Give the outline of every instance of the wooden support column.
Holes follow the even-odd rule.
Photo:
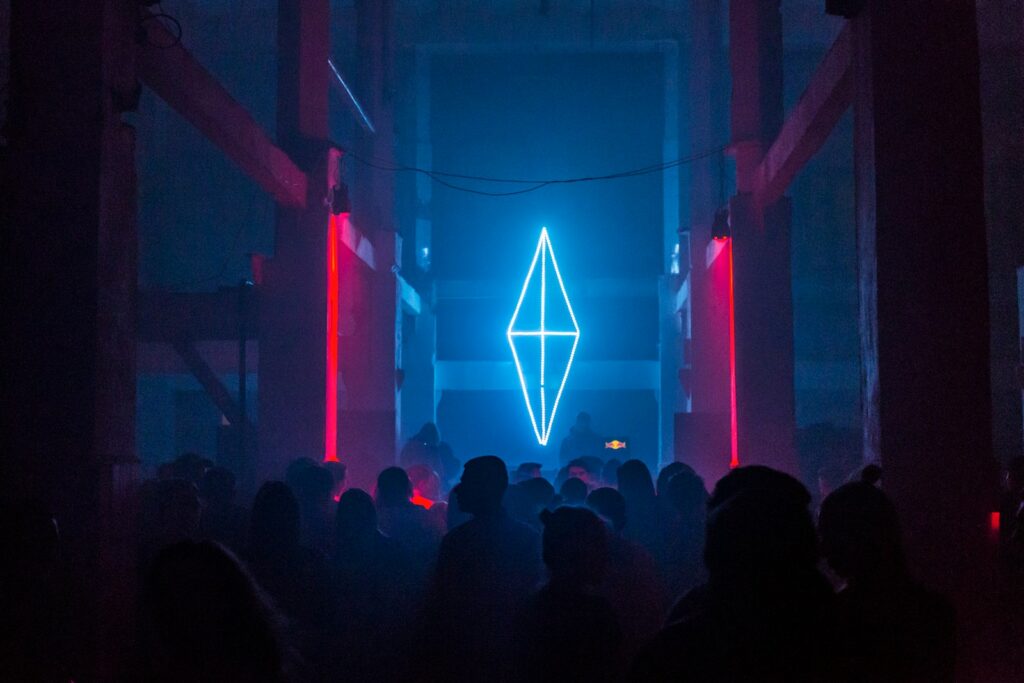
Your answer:
[[[340,458],[349,465],[354,485],[370,487],[381,469],[395,463],[399,436],[400,403],[398,381],[401,364],[401,308],[399,283],[396,275],[401,255],[401,239],[396,230],[394,215],[394,175],[361,165],[356,173],[353,197],[353,221],[373,242],[376,268],[372,271],[342,270],[342,290],[349,288],[358,292],[351,302],[356,312],[350,338],[341,340],[342,372],[345,393],[339,420]],[[357,68],[355,81],[366,110],[374,124],[376,132],[361,130],[354,145],[361,157],[375,159],[387,167],[394,161],[394,135],[392,86],[393,64],[393,20],[394,4],[392,0],[358,0],[356,4]]]
[[[979,628],[978,615],[983,614],[993,591],[986,575],[993,552],[987,527],[996,482],[992,454],[988,285],[979,82],[979,61],[974,2],[871,2],[855,23],[855,162],[861,318],[865,457],[881,457],[884,485],[898,507],[911,566],[918,576],[955,598],[961,613],[958,628],[964,649],[957,680],[995,680],[980,674],[988,665],[978,656],[991,633]]]
[[[0,499],[7,502],[35,500],[51,509],[59,523],[71,610],[61,621],[69,639],[27,644],[35,651],[52,655],[53,676],[68,680],[116,680],[131,644],[134,582],[132,507],[135,477],[134,438],[135,393],[136,191],[133,129],[121,121],[121,112],[135,107],[138,93],[134,59],[138,4],[129,0],[72,0],[56,3],[16,0],[11,4],[11,79],[9,89],[8,147],[3,157],[4,283],[3,456],[0,460]],[[6,654],[1,671],[17,670],[21,649]]]
[[[325,403],[327,327],[329,198],[331,189],[338,181],[339,152],[327,149],[328,107],[329,2],[325,0],[280,0],[278,19],[279,44],[277,130],[278,143],[309,177],[304,208],[278,207],[274,257],[265,266],[261,297],[259,381],[259,449],[256,481],[282,477],[288,462],[298,456],[321,460],[325,453]]]
[[[692,465],[710,486],[729,470],[729,419],[728,272],[723,260],[709,262],[707,257],[715,211],[727,201],[724,186],[724,153],[691,163],[690,226],[688,240],[689,270],[689,321],[683,321],[683,329],[690,328],[689,357],[682,360],[684,378],[688,375],[691,398],[691,412],[677,415],[676,434],[676,459]],[[699,0],[691,4],[692,43],[690,47],[689,116],[690,154],[701,152],[722,144],[727,134],[727,93],[723,83],[727,68],[722,37],[723,0]]]
[[[730,202],[734,290],[736,411],[735,424],[739,464],[763,464],[797,475],[794,445],[795,414],[792,298],[790,277],[789,202],[783,199],[770,206],[760,206],[753,200],[759,166],[767,149],[781,128],[783,117],[782,86],[782,23],[778,0],[733,0],[730,4],[730,57],[732,76],[731,128],[732,152],[736,158],[737,194]]]

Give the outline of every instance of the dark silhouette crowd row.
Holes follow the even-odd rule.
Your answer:
[[[246,511],[236,501],[234,476],[196,456],[184,456],[142,486],[140,521],[138,642],[132,643],[132,677],[156,681],[953,681],[954,617],[947,600],[916,583],[905,567],[896,509],[877,485],[882,472],[873,466],[857,481],[839,486],[815,506],[807,489],[791,476],[758,465],[734,469],[708,492],[702,479],[683,463],[671,463],[654,479],[643,461],[606,464],[596,458],[574,458],[552,485],[533,462],[512,471],[496,456],[468,460],[449,494],[437,472],[422,464],[382,470],[373,493],[346,487],[344,465],[297,460],[280,481],[265,482]],[[5,565],[4,580],[31,595],[35,616],[18,615],[26,600],[5,596],[6,623],[33,625],[9,636],[18,644],[2,654],[27,666],[41,680],[69,680],[59,659],[42,657],[60,642],[60,611],[44,594],[60,537],[45,509],[19,509],[15,530],[31,555]],[[1024,467],[1012,492],[1019,515],[1024,499]]]

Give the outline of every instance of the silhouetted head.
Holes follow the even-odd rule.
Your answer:
[[[655,495],[654,486],[650,471],[646,464],[637,459],[629,459],[617,470],[618,489],[628,501],[633,500],[653,499]]]
[[[437,426],[431,422],[426,422],[421,428],[417,434],[413,438],[414,440],[423,442],[431,446],[437,446],[440,442],[440,436]]]
[[[664,486],[663,494],[670,501],[672,508],[684,517],[690,519],[704,516],[708,495],[702,478],[697,475],[691,470],[687,469],[675,474]]]
[[[859,478],[860,481],[877,487],[881,485],[882,473],[882,468],[877,464],[872,463],[862,467]]]
[[[625,527],[626,521],[626,500],[619,491],[608,487],[603,487],[595,490],[586,497],[586,505],[603,518],[608,521],[616,532],[620,532]]]
[[[582,457],[574,459],[568,463],[568,477],[581,480],[586,485],[589,490],[598,485],[600,476],[601,467],[601,463],[599,459]]]
[[[260,556],[282,552],[289,552],[299,545],[300,531],[300,516],[298,503],[290,488],[283,482],[271,481],[263,484],[259,490],[254,500],[250,518],[249,547],[251,552]]]
[[[408,503],[412,495],[412,486],[407,472],[399,467],[392,466],[385,469],[378,475],[376,497],[378,505],[384,507],[402,506]]]
[[[334,479],[327,467],[317,464],[301,469],[296,478],[297,489],[293,491],[300,505],[312,507],[317,506],[325,506],[330,503],[332,491],[334,484]]]
[[[336,515],[336,538],[338,545],[357,540],[364,540],[373,536],[377,531],[378,526],[377,513],[372,497],[366,492],[360,489],[350,489],[341,495],[338,503]]]
[[[204,474],[199,486],[199,493],[204,502],[209,506],[223,506],[231,504],[235,496],[236,479],[234,474],[226,468],[217,466],[211,468]]]
[[[688,472],[695,475],[694,470],[688,465],[678,461],[674,461],[661,469],[658,475],[656,483],[656,492],[658,496],[666,495],[668,482],[675,476],[683,472]]]
[[[155,492],[156,517],[155,521],[157,537],[160,545],[193,538],[197,535],[200,520],[201,506],[197,488],[192,482],[182,479],[171,479],[157,482]]]
[[[196,453],[192,452],[187,452],[175,459],[172,465],[175,478],[183,479],[197,485],[208,468],[212,466],[212,462]]]
[[[156,555],[145,578],[142,598],[149,642],[148,658],[160,680],[225,680],[269,681],[278,679],[282,669],[282,657],[275,630],[274,617],[254,582],[230,552],[215,543],[184,541],[166,547]]]
[[[541,464],[534,462],[524,462],[517,467],[515,477],[517,483],[528,479],[541,477]]]
[[[458,498],[459,506],[463,511],[476,516],[494,514],[500,510],[503,497],[508,485],[508,473],[504,462],[496,456],[482,456],[471,459],[465,464],[458,489]]]
[[[468,512],[463,511],[459,505],[458,498],[461,488],[461,484],[456,484],[449,493],[446,514],[446,526],[449,531],[464,523],[472,518]]]
[[[707,502],[709,512],[733,496],[743,492],[759,490],[766,490],[780,496],[785,496],[796,504],[805,507],[811,503],[811,497],[805,486],[790,475],[762,465],[750,465],[734,469],[717,482]]]
[[[574,477],[570,477],[563,484],[559,492],[564,505],[575,506],[580,506],[584,504],[588,491],[587,485],[581,480]]]
[[[295,494],[302,486],[300,480],[305,470],[317,466],[317,462],[308,457],[299,457],[291,461],[286,468],[285,477],[285,481]]]
[[[543,511],[540,516],[543,527],[543,559],[549,570],[552,581],[572,585],[579,588],[592,587],[601,583],[606,568],[608,551],[608,535],[606,526],[591,510],[578,507],[560,507],[553,511]]]
[[[538,510],[547,507],[551,502],[555,495],[555,491],[553,485],[548,481],[541,477],[533,477],[518,484],[526,493],[532,505]]]
[[[797,496],[788,483],[779,485],[783,480],[776,480],[775,484],[761,485],[738,489],[709,510],[704,557],[712,581],[724,585],[768,585],[789,580],[801,580],[815,570],[817,558],[816,535],[806,501],[810,498],[805,489]]]
[[[584,431],[589,431],[591,428],[591,416],[586,412],[579,412],[574,425],[577,430]]]
[[[819,515],[819,526],[822,553],[833,570],[840,576],[852,582],[892,579],[902,575],[905,567],[898,516],[895,507],[884,493],[872,485],[862,482],[856,482],[839,487],[822,502]]]

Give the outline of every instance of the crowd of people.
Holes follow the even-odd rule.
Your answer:
[[[495,456],[474,457],[459,468],[450,450],[432,463],[453,474],[450,481],[419,456],[381,471],[372,492],[346,486],[344,465],[296,459],[279,480],[262,484],[247,510],[238,503],[233,474],[195,455],[181,456],[141,488],[138,642],[133,644],[133,676],[154,681],[953,681],[954,617],[948,601],[918,584],[906,570],[896,509],[878,486],[881,470],[872,465],[816,502],[796,478],[762,466],[739,466],[708,489],[689,466],[675,461],[653,474],[641,460],[605,461],[593,455],[571,458],[549,482],[538,463],[510,464]],[[1024,472],[1021,467],[1006,514],[1022,514]],[[44,534],[35,550],[44,558],[59,541]],[[35,530],[47,528],[45,512],[35,512]],[[440,442],[428,428],[435,453]]]

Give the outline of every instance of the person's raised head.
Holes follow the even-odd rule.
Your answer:
[[[300,514],[297,500],[287,484],[277,481],[268,481],[261,486],[255,497],[250,517],[249,547],[251,552],[258,554],[274,553],[281,550],[288,551],[298,546],[300,534]]]
[[[675,461],[668,464],[661,469],[656,480],[656,492],[658,496],[666,495],[668,482],[676,475],[685,471],[694,473],[694,470],[688,465],[679,461]]]
[[[568,464],[568,476],[583,481],[589,489],[595,486],[600,475],[600,464],[595,469],[593,459],[583,457],[572,459]]]
[[[819,527],[822,554],[832,569],[844,579],[855,582],[892,579],[901,576],[904,571],[904,560],[898,516],[895,507],[885,494],[873,485],[863,482],[855,482],[838,487],[822,503],[819,515]]]
[[[338,502],[336,514],[336,539],[340,544],[357,540],[363,540],[373,536],[377,531],[378,524],[376,507],[371,496],[366,492],[360,489],[349,489],[342,494]]]
[[[758,490],[771,492],[777,495],[786,497],[795,503],[806,507],[811,503],[811,497],[806,487],[793,477],[787,474],[762,465],[750,465],[733,469],[717,482],[707,501],[708,510],[712,510],[739,493]]]
[[[412,486],[407,472],[399,467],[393,466],[384,469],[378,476],[376,496],[378,505],[385,507],[401,506],[409,503],[412,493]]]
[[[575,425],[576,428],[582,430],[589,430],[592,422],[590,414],[586,412],[581,412],[577,414]]]
[[[817,558],[816,536],[810,513],[801,498],[787,491],[768,488],[751,488],[736,493],[709,510],[704,557],[712,582],[724,585],[767,585],[792,579],[800,580],[815,569]]]
[[[516,470],[516,481],[519,482],[533,478],[537,478],[541,477],[541,464],[536,462],[524,462],[519,465]]]
[[[591,510],[580,507],[560,507],[553,511],[543,511],[540,516],[544,528],[542,537],[543,559],[549,570],[552,581],[582,589],[599,585],[603,579],[607,563],[608,545],[608,534],[606,526]]]
[[[697,475],[691,470],[683,470],[675,475],[665,484],[663,493],[677,512],[687,518],[691,518],[703,515],[708,499],[708,494],[702,478]]]
[[[584,504],[588,491],[587,484],[580,479],[575,477],[569,477],[563,484],[559,492],[565,505],[575,506],[579,506]]]
[[[199,495],[207,505],[227,505],[231,503],[235,496],[236,479],[234,474],[226,468],[217,466],[208,469],[199,483]]]
[[[517,484],[525,491],[532,505],[537,509],[547,507],[551,502],[555,495],[555,490],[552,484],[542,477],[532,477]]]
[[[474,458],[467,461],[464,467],[457,493],[460,510],[475,516],[495,514],[500,511],[503,497],[508,485],[508,473],[505,463],[496,456],[489,455]]]
[[[293,492],[301,505],[324,505],[330,501],[334,484],[334,477],[327,468],[319,464],[312,464],[305,467],[296,475]]]
[[[620,492],[610,487],[603,487],[595,490],[586,497],[586,505],[603,518],[608,521],[616,532],[621,532],[626,524],[626,501]]]
[[[654,498],[655,494],[654,486],[650,471],[646,464],[637,459],[630,459],[621,465],[617,472],[618,490],[628,499]]]

